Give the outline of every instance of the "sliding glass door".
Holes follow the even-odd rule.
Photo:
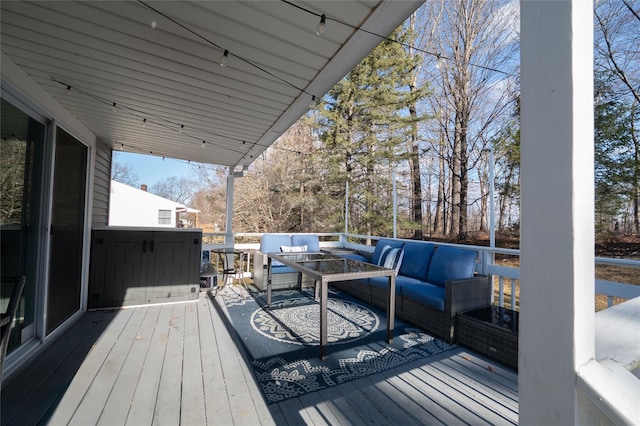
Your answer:
[[[56,134],[53,185],[53,199],[50,232],[51,236],[49,282],[47,297],[47,307],[46,330],[47,334],[81,308],[81,294],[85,216],[85,203],[88,148],[63,130],[58,128]]]

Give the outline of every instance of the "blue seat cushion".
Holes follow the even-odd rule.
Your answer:
[[[371,263],[378,265],[380,257],[384,247],[388,245],[393,248],[401,248],[405,244],[401,241],[390,239],[380,239],[377,243],[375,247],[374,253]]]
[[[316,235],[293,235],[291,238],[291,246],[302,246],[307,245],[307,252],[319,252],[320,250],[319,237]]]
[[[402,286],[401,291],[402,296],[422,304],[441,311],[444,311],[445,305],[445,288],[424,282],[420,283],[409,284]]]
[[[403,247],[404,255],[400,269],[398,274],[405,276],[415,278],[423,281],[427,281],[427,273],[435,248],[434,244],[428,243],[406,242]]]
[[[475,264],[477,256],[477,252],[470,250],[456,248],[448,246],[439,246],[433,255],[427,276],[427,282],[433,284],[444,287],[447,280],[455,280],[471,278],[474,276]]]
[[[419,284],[421,281],[414,278],[398,275],[396,278],[396,294],[401,294],[401,288],[407,285]],[[369,279],[369,285],[386,290],[388,287],[388,277],[374,277]]]

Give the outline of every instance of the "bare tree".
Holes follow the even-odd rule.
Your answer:
[[[28,145],[26,141],[14,139],[2,140],[2,153],[0,156],[0,225],[5,225],[20,224],[22,220],[22,208],[25,184],[25,163],[27,155],[27,149]]]
[[[134,187],[138,187],[138,183],[139,179],[138,175],[134,173],[132,164],[127,163],[113,162],[112,166],[111,175],[111,179],[128,185]]]
[[[235,182],[234,228],[248,232],[315,232],[334,228],[337,222],[334,217],[336,201],[331,196],[332,192],[323,179],[326,174],[320,168],[319,153],[314,132],[313,120],[309,117],[304,117],[295,124],[259,159],[255,161],[246,175]]]
[[[512,95],[512,87],[516,82],[513,69],[518,65],[514,60],[518,41],[517,28],[517,3],[508,1],[472,0],[457,1],[441,0],[426,3],[422,10],[424,14],[425,32],[430,36],[424,40],[424,48],[432,53],[424,59],[428,61],[423,77],[434,85],[435,95],[429,98],[429,107],[436,118],[430,130],[431,138],[440,150],[449,172],[450,186],[449,233],[464,239],[467,233],[469,197],[468,193],[469,173],[473,172],[487,141],[491,139],[491,133],[497,132],[497,120],[503,115]],[[442,203],[439,208],[446,209],[446,203]],[[442,201],[446,197],[440,193]]]
[[[171,176],[155,183],[149,187],[149,192],[182,204],[190,204],[193,196],[199,188],[197,187],[198,183],[192,178]]]

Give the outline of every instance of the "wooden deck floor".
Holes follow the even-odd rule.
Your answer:
[[[310,424],[516,424],[518,419],[517,374],[462,348],[393,370],[276,404],[267,405],[243,356],[211,299],[203,292],[197,302],[89,313],[41,354],[37,360],[2,388],[1,425],[69,424],[148,425],[253,425],[268,424],[287,425]]]

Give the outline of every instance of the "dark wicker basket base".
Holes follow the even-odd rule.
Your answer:
[[[463,313],[459,313],[456,318],[456,332],[455,334],[457,343],[476,351],[502,363],[516,371],[518,368],[518,333],[478,319],[468,316]]]

